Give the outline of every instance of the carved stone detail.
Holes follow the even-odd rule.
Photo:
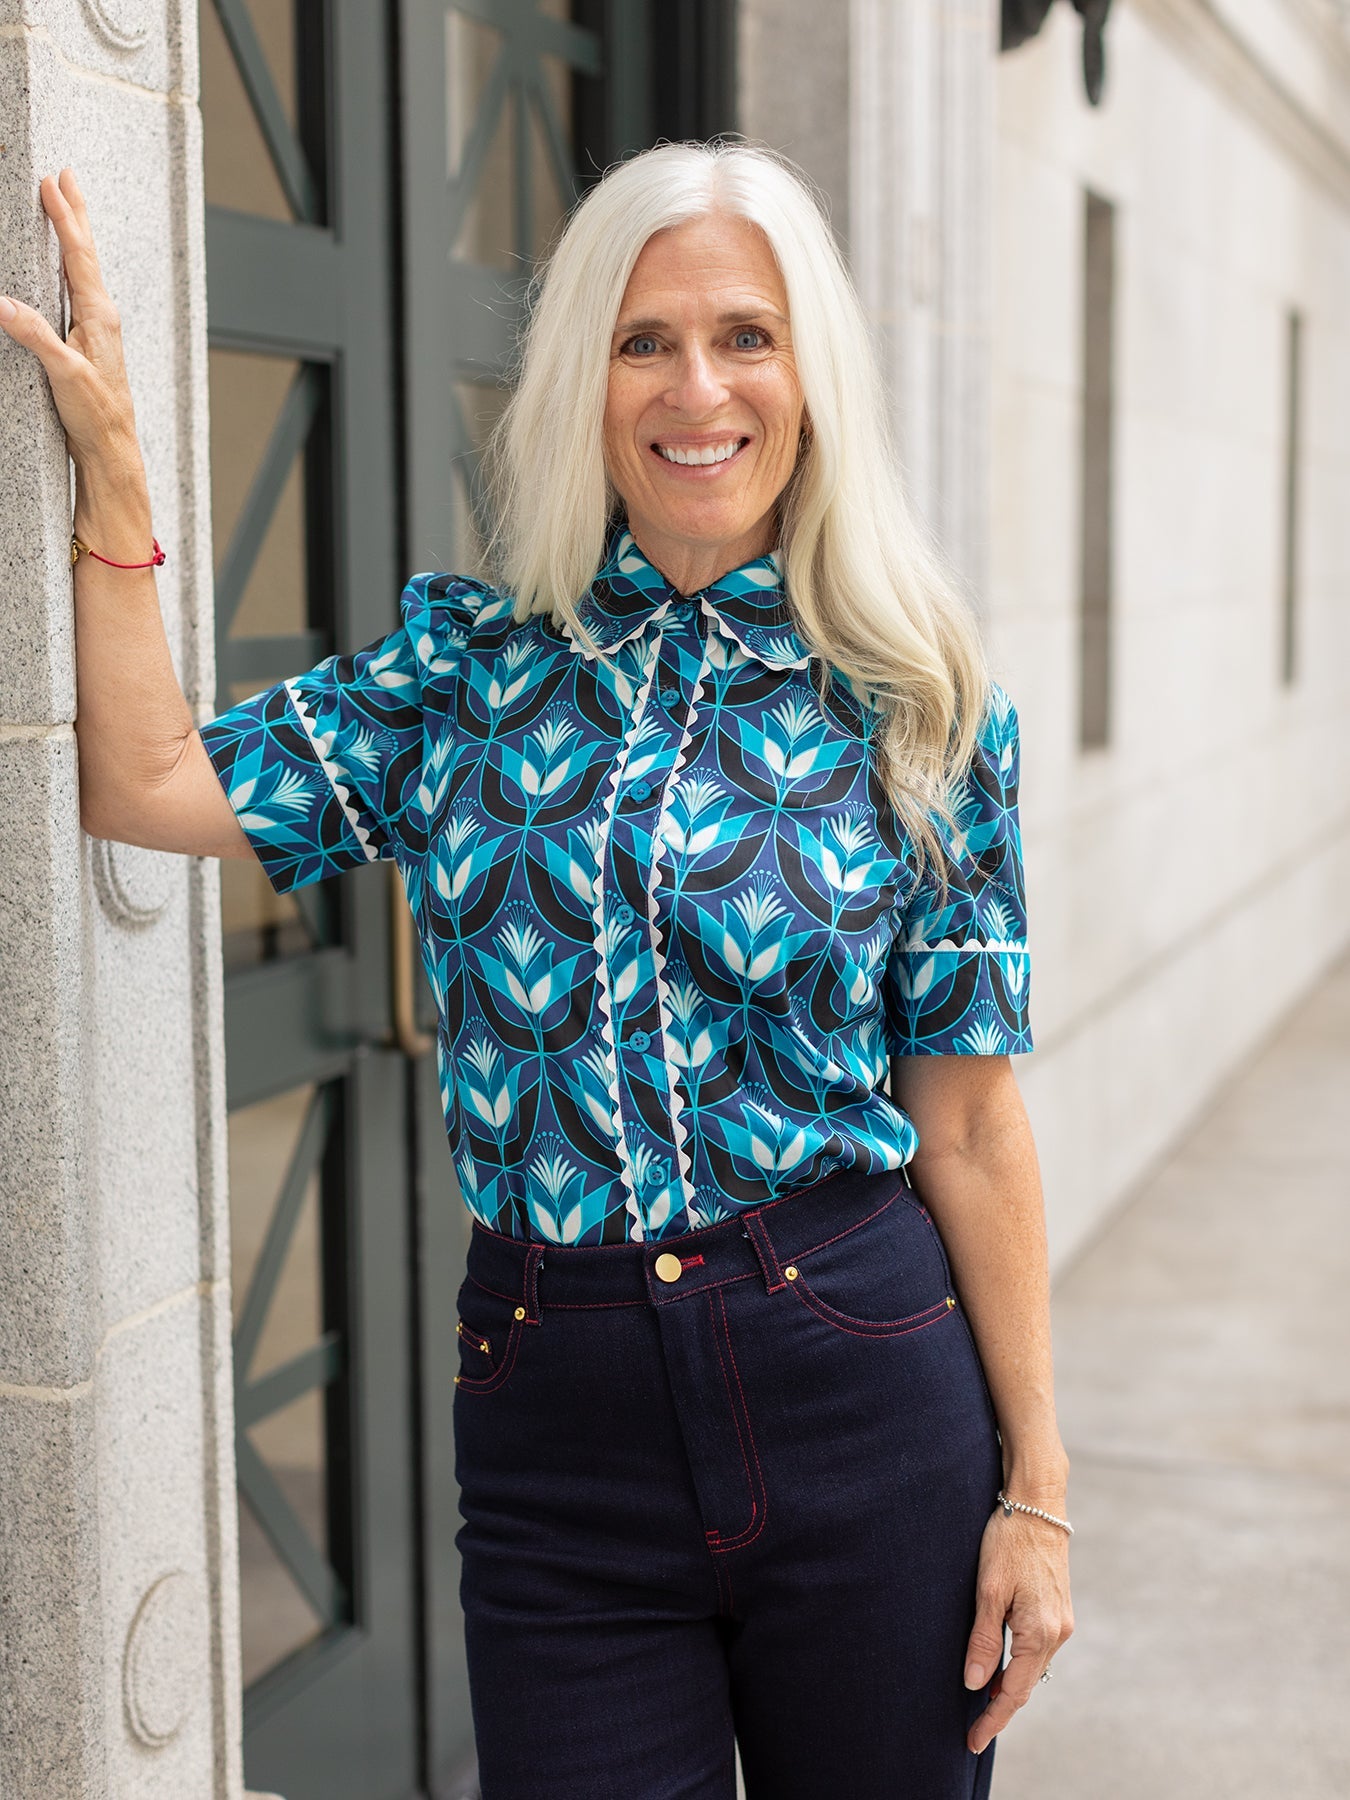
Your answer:
[[[149,27],[143,0],[81,0],[82,7],[94,31],[115,49],[128,52],[142,48],[148,36]]]
[[[162,853],[94,838],[90,846],[91,866],[95,889],[103,910],[116,924],[129,929],[140,929],[154,922],[166,908],[169,897],[169,880]]]
[[[197,1584],[180,1568],[158,1578],[143,1596],[129,1630],[124,1654],[123,1687],[128,1726],[139,1742],[151,1748],[163,1747],[177,1735],[192,1708],[205,1664],[202,1646],[206,1625],[205,1612]]]

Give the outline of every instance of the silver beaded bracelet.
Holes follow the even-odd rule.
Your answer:
[[[1038,1507],[1011,1500],[1000,1489],[997,1500],[1003,1505],[1005,1516],[1010,1516],[1015,1509],[1037,1516],[1057,1525],[1069,1534],[1073,1535],[1074,1527],[1067,1521],[1057,1517]]]

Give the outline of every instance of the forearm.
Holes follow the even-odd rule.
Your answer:
[[[174,669],[160,611],[154,569],[118,569],[81,554],[74,567],[77,715],[82,818],[94,835],[117,836],[139,816],[171,774],[195,725]],[[74,535],[116,562],[141,562],[151,554],[152,531],[149,498],[138,454],[133,449],[97,468],[78,470]]]
[[[911,1166],[915,1184],[946,1244],[954,1281],[984,1366],[1002,1437],[1006,1492],[1059,1512],[1067,1484],[1068,1462],[1059,1434],[1054,1400],[1048,1264],[1041,1183],[1033,1137],[1012,1072],[968,1136],[921,1146]]]

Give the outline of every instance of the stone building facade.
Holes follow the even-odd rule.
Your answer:
[[[995,0],[744,0],[732,8],[601,5],[537,7],[538,78],[519,79],[515,179],[483,149],[481,191],[453,213],[463,284],[442,293],[444,199],[478,151],[472,117],[509,30],[490,2],[299,6],[294,30],[267,1],[165,0],[0,0],[0,286],[62,320],[58,257],[36,193],[40,176],[72,163],[85,184],[123,330],[160,542],[159,590],[183,686],[203,719],[255,667],[269,629],[281,653],[392,615],[391,580],[467,541],[470,486],[395,480],[455,417],[473,438],[497,349],[444,350],[442,324],[495,270],[491,220],[516,208],[516,261],[547,235],[548,120],[592,151],[732,125],[792,153],[824,189],[875,324],[911,486],[981,605],[996,668],[1020,708],[1037,1051],[1018,1067],[1043,1158],[1053,1257],[1061,1266],[1349,938],[1350,514],[1350,23],[1334,0],[1116,0],[1100,104],[1084,97],[1079,15],[1057,3],[1032,41],[1000,56]],[[368,882],[337,923],[260,915],[261,897],[226,886],[224,946],[254,959],[225,971],[217,867],[89,841],[78,828],[68,460],[41,371],[0,342],[0,786],[9,812],[0,893],[0,1800],[238,1800],[248,1782],[299,1800],[470,1794],[437,1307],[463,1242],[448,1169],[419,1138],[401,1162],[410,1198],[300,1162],[330,1108],[356,1161],[434,1118],[385,895]],[[399,511],[384,564],[323,526],[322,469]],[[235,1369],[231,1342],[264,1330],[261,1269],[284,1299],[282,1326],[315,1311],[314,1342],[283,1330],[264,1374]],[[393,296],[336,257],[366,227],[406,258]],[[286,1090],[256,1021],[321,1011]],[[333,617],[282,615],[288,567],[351,592]],[[302,463],[309,505],[266,494],[257,435]],[[324,124],[308,68],[322,45],[355,124]],[[658,69],[669,83],[640,118],[605,72]],[[304,970],[311,942],[316,982],[263,1009],[267,979]],[[261,431],[240,398],[296,370]],[[217,639],[212,610],[228,588],[251,636]],[[399,160],[376,121],[394,119],[408,215],[387,204]],[[269,1427],[310,1395],[313,1416],[264,1442]],[[251,530],[259,576],[229,566]],[[284,1203],[258,1202],[274,1162]]]

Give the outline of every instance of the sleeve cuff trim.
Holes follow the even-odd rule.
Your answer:
[[[294,680],[287,680],[284,684],[285,690],[311,744],[315,757],[328,781],[343,814],[368,861],[379,860],[379,848],[371,842],[371,832],[361,823],[358,812],[351,803],[351,790],[346,784],[341,770],[327,756],[316,732],[315,724]]]

